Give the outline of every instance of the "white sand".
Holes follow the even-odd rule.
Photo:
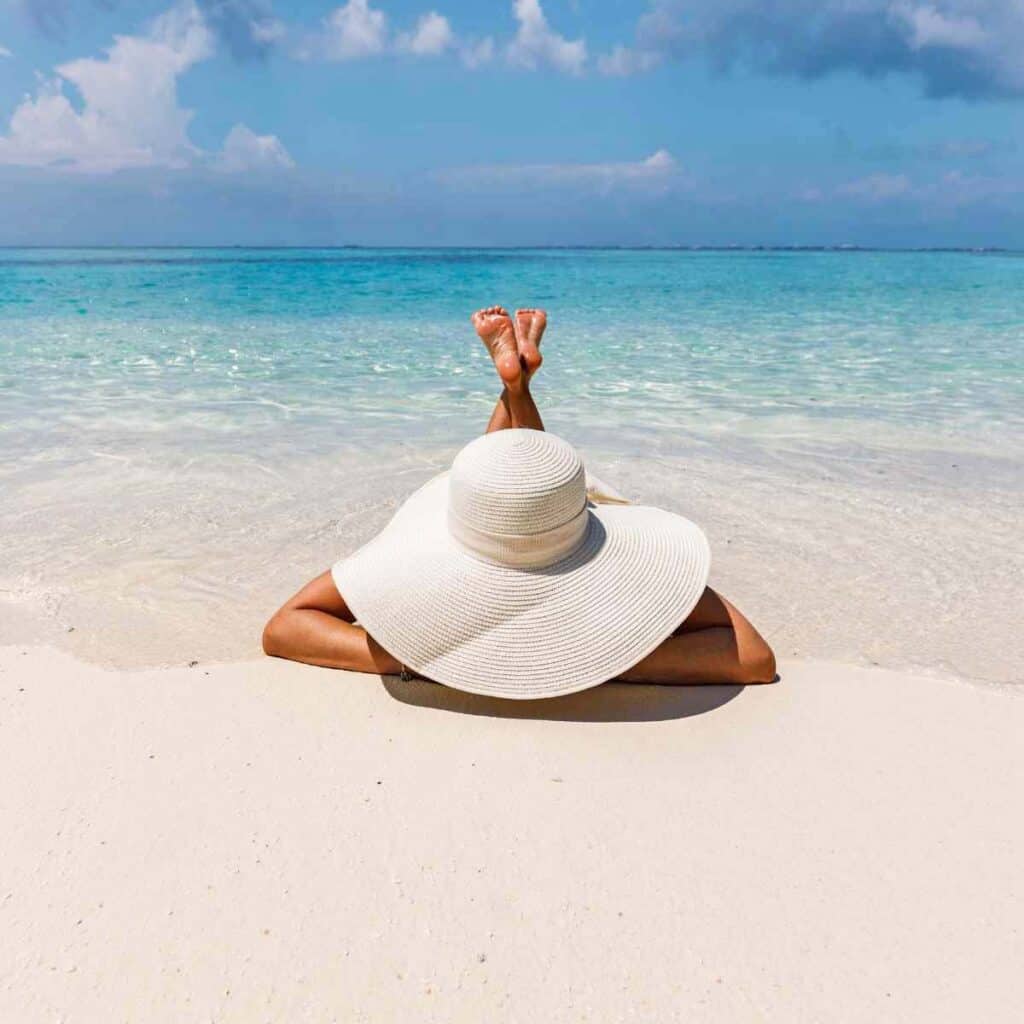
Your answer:
[[[269,661],[115,674],[52,651],[11,647],[0,651],[0,1014],[2,1022],[523,1021],[929,1021],[1018,1022],[1024,997],[1020,842],[1024,839],[1024,700],[1017,694],[895,673],[810,662],[782,664],[783,682],[771,688],[678,690],[616,686],[539,705],[500,705],[422,683],[404,684]]]

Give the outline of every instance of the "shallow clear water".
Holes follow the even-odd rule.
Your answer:
[[[1024,444],[1024,256],[970,253],[201,249],[197,250],[7,250],[0,252],[0,398],[3,404],[3,445],[20,453],[59,442],[62,434],[99,443],[111,434],[201,446],[241,445],[268,451],[301,435],[308,450],[411,433],[442,439],[474,430],[495,397],[494,374],[468,323],[468,314],[481,304],[543,305],[551,317],[537,399],[577,434],[614,445],[662,444],[674,435],[745,436],[761,442],[857,443],[978,450]]]
[[[309,250],[0,250],[0,644],[36,637],[100,661],[134,664],[252,656],[266,614],[304,581],[373,534],[405,494],[438,470],[486,422],[498,390],[494,370],[467,320],[472,309],[496,302],[549,309],[546,359],[534,388],[548,427],[577,443],[602,477],[636,499],[681,511],[705,526],[715,555],[711,581],[748,611],[783,657],[814,656],[926,669],[991,682],[1021,681],[1024,642],[1019,629],[1024,441],[1024,256],[992,253]]]

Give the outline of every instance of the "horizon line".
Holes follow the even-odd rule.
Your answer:
[[[148,244],[144,243],[89,244],[14,244],[0,243],[0,251],[27,250],[83,250],[106,251],[139,249],[158,250],[328,250],[333,251],[354,250],[373,251],[406,250],[429,251],[462,250],[486,252],[491,251],[591,251],[720,252],[945,253],[987,253],[1022,254],[1024,249],[1002,246],[882,246],[839,244],[803,245],[791,244],[676,244],[672,245],[610,244],[470,245],[460,244],[438,245],[347,243],[343,244],[203,243]]]

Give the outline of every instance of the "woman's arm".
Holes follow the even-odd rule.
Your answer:
[[[708,587],[693,612],[676,632],[639,663],[619,677],[622,681],[668,684],[769,683],[777,678],[774,653],[749,621],[731,604]],[[380,646],[362,627],[354,624],[352,614],[334,584],[331,574],[327,571],[306,585],[273,616],[263,631],[263,649],[268,655],[325,667],[378,674],[400,674],[403,665]]]
[[[268,655],[325,667],[380,674],[399,674],[403,667],[359,626],[354,624],[353,616],[336,587],[330,572],[324,572],[305,586],[279,609],[265,626],[262,638],[263,649]]]
[[[772,650],[754,627],[738,609],[710,588],[706,588],[697,606],[675,634],[664,641],[649,655],[620,677],[621,681],[684,685],[727,683],[732,684],[772,683],[776,678],[776,662]]]

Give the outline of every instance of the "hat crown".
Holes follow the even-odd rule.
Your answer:
[[[462,524],[475,531],[495,537],[521,537],[548,533],[577,519],[586,505],[586,476],[581,458],[571,445],[550,433],[526,429],[508,429],[490,433],[471,442],[456,457],[452,466],[449,489],[450,514]]]

